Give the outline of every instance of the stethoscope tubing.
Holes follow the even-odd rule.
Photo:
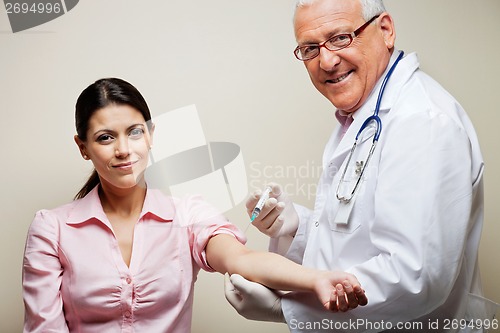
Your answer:
[[[378,114],[380,109],[382,98],[388,81],[399,62],[404,57],[404,52],[401,50],[396,60],[387,73],[381,85],[378,96],[377,101],[373,115],[370,116],[364,121],[357,134],[353,145],[350,152],[343,172],[336,191],[336,196],[339,201],[347,203],[351,201],[360,183],[365,171],[366,167],[370,161],[378,141],[382,130],[382,122]],[[349,197],[339,195],[340,187],[344,180],[346,173],[354,152],[358,144],[359,137],[363,131],[371,122],[376,122],[376,130],[368,156],[366,161],[363,165],[353,189],[349,195]]]
[[[374,142],[378,141],[382,130],[382,123],[380,118],[378,115],[383,95],[388,81],[400,60],[404,57],[404,52],[400,50],[400,53],[395,61],[384,78],[379,92],[375,109],[373,115],[367,118],[362,125],[359,130],[355,138],[356,142],[360,135],[367,126],[373,121],[375,121],[377,125],[377,129],[373,139],[373,143]]]

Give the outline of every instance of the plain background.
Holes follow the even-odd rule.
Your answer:
[[[323,146],[336,124],[332,107],[313,87],[302,64],[295,60],[291,52],[295,46],[291,21],[293,0],[213,1],[176,0],[162,1],[116,0],[99,1],[83,0],[69,13],[44,25],[16,34],[11,33],[5,9],[0,8],[0,105],[1,119],[0,208],[2,214],[0,240],[0,333],[20,332],[23,320],[23,307],[21,293],[21,268],[25,237],[35,211],[58,206],[71,200],[91,170],[90,163],[82,160],[74,143],[74,104],[80,91],[98,78],[114,76],[128,80],[142,92],[155,115],[190,104],[197,105],[207,140],[235,142],[242,148],[250,191],[259,188],[265,181],[274,180],[284,185],[297,202],[312,206]],[[478,132],[485,161],[486,214],[480,252],[485,295],[500,302],[499,234],[500,162],[497,133],[500,118],[498,108],[500,67],[497,62],[500,51],[500,0],[386,0],[386,5],[396,21],[397,46],[408,53],[417,51],[423,68],[449,90],[467,110]],[[222,275],[201,272],[196,286],[193,332],[287,332],[286,325],[252,322],[239,317],[224,299]],[[250,227],[247,232],[250,248],[266,250],[268,240]],[[243,229],[248,219],[242,202],[226,214]]]

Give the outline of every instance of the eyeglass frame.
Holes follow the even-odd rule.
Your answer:
[[[324,47],[330,51],[337,51],[349,47],[352,43],[355,37],[358,37],[372,22],[378,18],[382,14],[378,14],[373,17],[367,21],[361,26],[351,33],[346,33],[334,35],[323,42],[319,44],[309,44],[301,46],[297,46],[294,51],[294,54],[297,59],[301,61],[306,61],[311,60],[317,57],[320,53],[322,47]],[[340,36],[344,36],[350,39],[349,43],[344,46],[339,48],[331,49],[326,46],[327,43],[332,40]],[[318,47],[318,53],[313,57],[302,59],[299,57],[300,49],[307,47],[311,47],[314,46]]]

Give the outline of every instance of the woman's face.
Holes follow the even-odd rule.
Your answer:
[[[149,132],[146,122],[142,114],[136,109],[128,105],[111,104],[97,111],[91,116],[87,133],[87,139],[84,143],[75,135],[75,140],[84,158],[92,161],[103,185],[109,185],[113,187],[123,189],[133,187],[139,183],[148,164],[148,155],[152,142],[153,131]]]

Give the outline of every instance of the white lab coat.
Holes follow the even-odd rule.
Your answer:
[[[338,127],[326,146],[323,157],[323,173],[319,182],[314,212],[297,206],[301,220],[299,229],[286,256],[306,266],[320,269],[347,271],[357,276],[366,292],[370,304],[346,313],[333,313],[324,311],[314,295],[292,294],[282,300],[283,311],[292,332],[383,331],[405,322],[421,323],[422,329],[415,325],[410,331],[458,331],[465,332],[470,330],[457,328],[458,320],[471,316],[475,319],[485,313],[483,300],[470,295],[482,295],[477,259],[483,216],[483,159],[473,126],[459,103],[435,81],[420,70],[416,54],[409,54],[401,60],[387,84],[379,113],[383,126],[380,139],[368,167],[347,224],[335,223],[340,203],[336,198],[337,185],[358,130],[365,119],[373,113],[382,78],[368,100],[354,115],[354,121],[342,139]],[[365,156],[372,143],[370,136],[358,148]],[[397,55],[397,50],[390,60],[392,65]]]

